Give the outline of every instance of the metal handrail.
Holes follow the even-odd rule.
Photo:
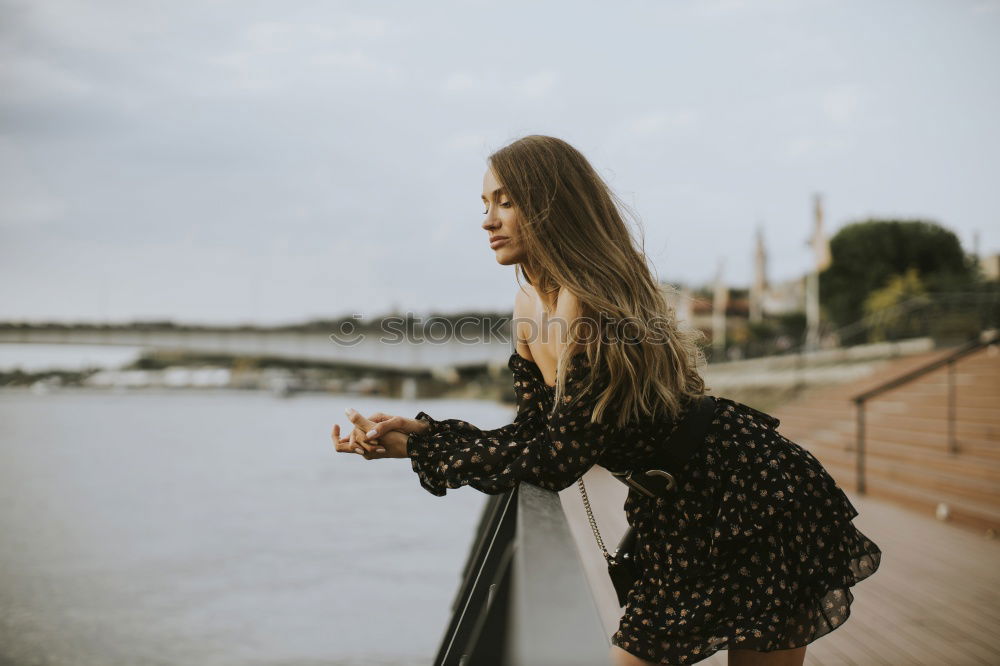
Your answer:
[[[947,355],[888,380],[877,386],[849,398],[856,404],[856,485],[858,494],[864,494],[866,490],[865,467],[865,406],[867,401],[890,390],[906,384],[943,366],[948,366],[947,394],[948,416],[948,452],[953,455],[958,453],[958,448],[955,427],[956,414],[955,365],[959,359],[981,349],[1000,342],[1000,334],[993,331],[962,345]]]
[[[494,596],[500,586],[506,588],[509,559],[507,552],[513,545],[516,522],[516,493],[512,491],[501,495],[491,495],[484,506],[477,530],[477,537],[472,544],[452,608],[452,617],[444,633],[434,662],[435,666],[462,666],[475,656],[475,663],[503,665],[503,656],[495,650],[485,650],[486,645],[479,646],[479,637],[498,634],[498,627],[489,627],[505,621],[504,614],[490,613]]]
[[[503,494],[488,497],[452,608],[452,617],[444,633],[434,662],[435,666],[545,666],[565,663],[607,666],[610,644],[604,636],[603,625],[557,493],[524,482]]]
[[[520,666],[562,666],[569,664],[584,666],[608,666],[610,644],[575,541],[570,530],[558,493],[522,482],[519,490],[517,543],[514,560],[514,593],[511,606],[510,663]]]

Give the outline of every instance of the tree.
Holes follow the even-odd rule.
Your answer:
[[[966,256],[956,235],[949,230],[933,222],[918,220],[868,220],[846,226],[830,239],[832,263],[820,276],[820,291],[823,308],[837,326],[843,326],[857,321],[864,316],[864,305],[871,293],[887,286],[894,276],[902,276],[913,270],[928,293],[959,290],[969,287],[976,279],[972,260]]]
[[[904,274],[891,276],[885,286],[870,293],[865,300],[863,308],[866,315],[871,318],[870,341],[875,342],[919,335],[919,327],[913,326],[913,322],[904,308],[908,306],[917,306],[927,304],[930,300],[915,268],[911,267]]]

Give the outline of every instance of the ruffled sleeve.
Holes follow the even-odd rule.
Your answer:
[[[583,352],[572,355],[567,369],[565,393],[555,409],[549,410],[555,390],[543,383],[539,374],[528,377],[514,365],[517,361],[512,357],[518,403],[518,413],[513,423],[491,430],[482,430],[459,419],[436,420],[422,411],[415,417],[431,425],[425,432],[409,434],[407,442],[408,457],[424,488],[433,495],[444,496],[447,490],[468,485],[487,494],[501,494],[523,480],[551,490],[561,490],[572,484],[594,465],[603,449],[609,426],[589,423],[593,407],[606,385],[606,379],[600,373],[593,386],[589,386],[590,362]]]

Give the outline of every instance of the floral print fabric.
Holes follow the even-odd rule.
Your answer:
[[[629,524],[636,528],[639,565],[643,573],[630,592],[613,644],[639,657],[659,663],[686,664],[701,661],[720,649],[742,648],[766,651],[803,646],[842,625],[849,615],[853,596],[850,588],[879,568],[881,551],[851,523],[858,512],[813,454],[778,433],[779,420],[727,398],[716,397],[716,412],[704,444],[676,473],[679,487],[668,496],[651,498],[631,490],[623,506]],[[466,484],[488,494],[500,494],[523,480],[556,491],[574,484],[594,463],[619,472],[641,464],[672,431],[677,423],[660,421],[623,427],[589,423],[593,402],[607,384],[602,372],[591,387],[586,386],[591,364],[583,352],[571,357],[562,404],[550,412],[555,390],[546,384],[537,365],[514,352],[507,365],[513,373],[518,412],[513,423],[493,430],[481,430],[461,419],[436,420],[422,411],[415,417],[431,424],[425,432],[408,435],[408,455],[423,487],[436,496]]]

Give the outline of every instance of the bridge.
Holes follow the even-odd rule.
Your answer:
[[[290,360],[318,362],[375,371],[389,371],[420,375],[448,368],[479,367],[505,367],[510,354],[509,326],[499,335],[471,335],[460,338],[453,335],[432,337],[429,332],[417,340],[398,331],[370,330],[366,327],[337,331],[335,324],[328,327],[211,327],[116,325],[101,326],[45,324],[33,325],[14,325],[0,323],[0,344],[89,345],[130,347],[168,352],[280,358]]]

